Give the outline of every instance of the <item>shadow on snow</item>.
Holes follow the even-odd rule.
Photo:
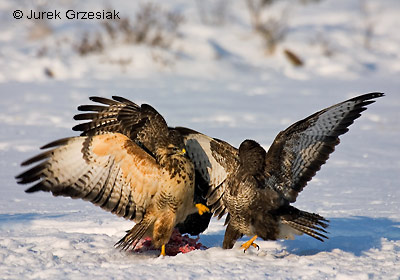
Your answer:
[[[288,252],[298,255],[312,255],[321,252],[329,252],[335,249],[339,249],[346,252],[352,253],[357,256],[363,255],[362,253],[371,249],[381,249],[383,237],[389,240],[400,240],[400,223],[386,218],[373,218],[361,216],[354,216],[356,217],[344,218],[334,218],[330,220],[330,225],[328,229],[329,233],[328,235],[329,239],[324,242],[321,242],[307,236],[302,236],[298,237],[294,240],[287,240],[282,242]]]
[[[357,256],[361,256],[365,252],[371,249],[381,249],[382,245],[382,238],[395,241],[400,240],[400,223],[386,218],[375,218],[360,216],[345,218],[336,218],[330,219],[329,233],[328,235],[329,239],[321,242],[306,235],[301,236],[297,236],[295,240],[288,240],[280,241],[285,250],[290,253],[301,256],[312,255],[322,252],[329,252],[336,249],[351,253]],[[33,213],[25,213],[23,214],[0,214],[0,226],[6,226],[10,224],[26,224],[35,220],[52,219],[61,219],[69,214]],[[209,248],[214,247],[221,247],[224,236],[224,230],[211,234],[202,234],[200,242]]]

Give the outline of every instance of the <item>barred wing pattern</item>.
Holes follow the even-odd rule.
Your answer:
[[[83,135],[100,135],[106,132],[118,132],[127,136],[151,155],[156,155],[155,142],[155,138],[151,135],[156,135],[159,127],[154,125],[154,123],[160,123],[159,119],[163,117],[154,109],[150,105],[144,104],[140,106],[129,100],[118,96],[113,96],[112,100],[100,97],[90,97],[90,100],[99,104],[85,105],[79,106],[77,110],[84,111],[73,118],[76,120],[88,120],[88,122],[80,124],[74,127],[72,130],[81,131]],[[202,146],[196,144],[192,145],[196,140],[190,140],[191,136],[185,135],[186,152],[195,164],[196,171],[194,198],[195,203],[199,203],[206,204],[205,196],[209,190],[210,180],[215,184],[225,179],[224,171],[214,164],[208,168],[203,169],[201,165],[196,164],[205,158],[197,159],[192,157],[198,152],[197,148]],[[206,213],[202,215],[196,213],[188,216],[186,221],[178,225],[179,230],[183,233],[189,233],[196,236],[207,228],[212,214]],[[183,128],[177,129],[169,127],[168,132],[171,138],[181,138],[181,134],[191,130]],[[204,135],[204,139],[200,140],[203,144],[212,139]],[[210,152],[207,156],[212,156]],[[217,178],[213,179],[214,174]],[[202,135],[196,132],[195,134]],[[211,163],[213,158],[210,158]],[[216,168],[214,173],[214,167]]]
[[[87,200],[119,216],[139,222],[148,206],[153,203],[152,199],[159,190],[166,178],[156,161],[128,138],[120,133],[106,133],[102,135],[65,138],[46,145],[42,149],[53,148],[22,163],[23,167],[37,162],[37,165],[16,177],[19,183],[24,184],[39,181],[35,185],[29,188],[26,192],[45,191],[50,191],[56,196],[65,196]]]
[[[152,128],[149,124],[154,123],[153,119],[160,115],[150,105],[144,104],[140,106],[130,100],[117,96],[112,96],[113,100],[99,97],[90,97],[91,100],[103,105],[82,105],[77,108],[81,111],[89,111],[75,116],[74,120],[89,120],[91,121],[74,126],[73,130],[82,132],[82,135],[94,135],[101,134],[105,132],[118,132],[127,136],[140,145],[144,147],[154,154],[153,138],[147,136]],[[238,159],[238,154],[237,149],[225,142],[208,136],[187,128],[182,127],[170,128],[170,131],[178,131],[183,137],[188,155],[194,164],[197,171],[208,185],[201,187],[206,188],[205,193],[210,192],[208,204],[213,205],[213,209],[217,210],[217,214],[221,216],[226,212],[221,199],[224,191],[224,187],[223,183],[228,175],[234,168]],[[204,190],[200,190],[199,193],[204,193]],[[196,188],[200,185],[196,183]]]
[[[194,190],[194,166],[185,155],[183,137],[176,131],[170,131],[163,117],[152,106],[144,104],[140,106],[121,97],[116,97],[112,100],[98,97],[90,98],[103,105],[86,105],[78,108],[89,111],[75,116],[76,120],[92,120],[75,127],[75,130],[81,130],[83,136],[59,140],[44,147],[52,149],[27,161],[22,165],[38,164],[17,177],[18,183],[29,183],[40,181],[26,192],[49,191],[53,194],[85,199],[115,214],[136,221],[135,226],[116,245],[123,249],[134,248],[139,240],[144,236],[151,236],[153,245],[157,248],[162,247],[161,255],[165,255],[165,247],[171,236],[173,228],[189,215],[197,210],[193,202]]]
[[[238,150],[229,144],[221,140],[213,138],[193,130],[181,127],[174,128],[183,135],[189,158],[191,159],[194,164],[195,168],[209,185],[209,189],[206,196],[208,205],[211,206],[215,216],[221,217],[228,212],[227,211],[222,199],[222,197],[225,191],[225,181],[230,174],[235,171],[238,166],[239,159],[238,156]]]
[[[168,135],[168,130],[167,125],[163,117],[151,106],[147,104],[138,105],[130,100],[117,96],[113,96],[113,100],[100,97],[90,97],[90,100],[104,105],[82,105],[77,108],[81,111],[90,111],[73,116],[75,120],[91,120],[88,122],[79,124],[73,127],[73,131],[81,131],[81,135],[98,135],[107,132],[118,132],[125,135],[155,155],[155,142],[158,140],[153,136],[161,134]]]
[[[75,120],[90,120],[89,122],[78,124],[72,128],[76,131],[81,131],[81,135],[97,135],[106,132],[118,132],[124,134],[134,141],[138,141],[151,151],[150,141],[146,135],[150,125],[157,122],[151,120],[160,116],[156,110],[147,104],[138,105],[130,100],[117,96],[112,96],[113,100],[100,97],[90,97],[90,100],[104,105],[82,105],[77,108],[81,111],[90,111],[73,116]],[[223,150],[233,150],[237,157],[237,150],[224,141],[219,140],[212,138],[193,130],[183,127],[169,128],[170,130],[176,130],[183,136],[189,154],[193,160],[200,173],[205,180],[213,185],[219,185],[226,177],[226,173],[224,169],[229,166],[231,156],[229,155],[226,163],[219,164],[214,158],[214,156],[218,157],[218,152],[222,149],[219,147],[227,147]],[[152,131],[153,132],[159,128],[155,127]],[[219,161],[226,160],[222,157]]]
[[[339,143],[339,136],[347,132],[350,125],[360,116],[362,111],[366,110],[366,106],[374,102],[373,99],[383,96],[385,94],[376,92],[359,96],[337,104],[316,113],[302,120],[297,122],[278,134],[270,148],[267,154],[266,161],[266,174],[268,178],[266,185],[267,186],[279,192],[284,198],[290,202],[294,202],[297,196],[326,161]]]

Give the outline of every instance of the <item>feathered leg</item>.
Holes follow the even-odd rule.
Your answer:
[[[176,217],[174,212],[172,211],[165,211],[163,215],[155,221],[154,225],[152,242],[154,246],[154,247],[159,248],[161,247],[161,256],[165,256],[166,255],[165,246],[169,241],[173,231],[175,224],[175,219]]]
[[[225,233],[223,244],[223,249],[232,249],[237,240],[238,239],[244,235],[240,233],[240,232],[233,227],[231,223],[228,223]]]

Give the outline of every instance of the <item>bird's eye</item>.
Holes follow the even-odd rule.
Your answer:
[[[172,145],[169,145],[168,148],[172,153],[176,153],[180,151],[179,150],[176,146]]]

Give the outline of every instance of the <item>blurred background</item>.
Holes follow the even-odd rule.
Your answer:
[[[0,4],[1,16],[1,64],[0,81],[46,81],[50,79],[60,80],[89,78],[112,79],[116,76],[144,78],[156,72],[211,79],[227,78],[248,72],[262,73],[261,77],[265,80],[275,74],[283,74],[289,79],[306,80],[321,77],[333,77],[339,79],[356,79],[361,76],[381,73],[383,67],[389,73],[399,73],[399,36],[397,31],[400,26],[398,18],[400,3],[395,0],[376,1],[372,0],[229,0],[119,1],[87,1],[5,0]],[[39,13],[57,11],[58,17],[54,19],[28,19],[33,11],[36,18]],[[102,17],[117,14],[117,19],[85,19],[86,13],[77,15],[78,11],[97,13]],[[23,13],[22,19],[14,19],[13,12],[18,10]]]
[[[2,0],[0,6],[0,92],[3,104],[0,120],[4,123],[18,117],[18,103],[25,102],[39,103],[52,98],[64,98],[57,107],[53,121],[56,126],[72,127],[71,118],[75,105],[85,102],[90,95],[123,95],[139,103],[148,102],[167,114],[172,125],[187,125],[222,138],[228,137],[232,132],[221,131],[220,127],[241,127],[245,133],[255,125],[257,131],[251,131],[251,137],[270,143],[274,136],[265,138],[265,131],[257,132],[260,121],[273,126],[273,132],[310,111],[307,107],[302,111],[300,99],[305,96],[316,96],[305,101],[308,105],[311,100],[322,97],[327,100],[324,105],[368,91],[398,91],[400,67],[400,19],[400,2],[396,0],[247,0],[103,1],[90,1]],[[291,106],[299,111],[299,115],[286,111],[284,115],[274,116],[279,110],[274,109],[278,99],[280,106]],[[58,14],[57,18],[29,19],[32,13],[43,18],[43,12]],[[41,124],[39,115],[19,121]],[[99,13],[102,18],[88,19],[89,13]],[[244,137],[231,137],[231,141],[238,145]],[[14,11],[22,12],[22,19],[14,19]]]

